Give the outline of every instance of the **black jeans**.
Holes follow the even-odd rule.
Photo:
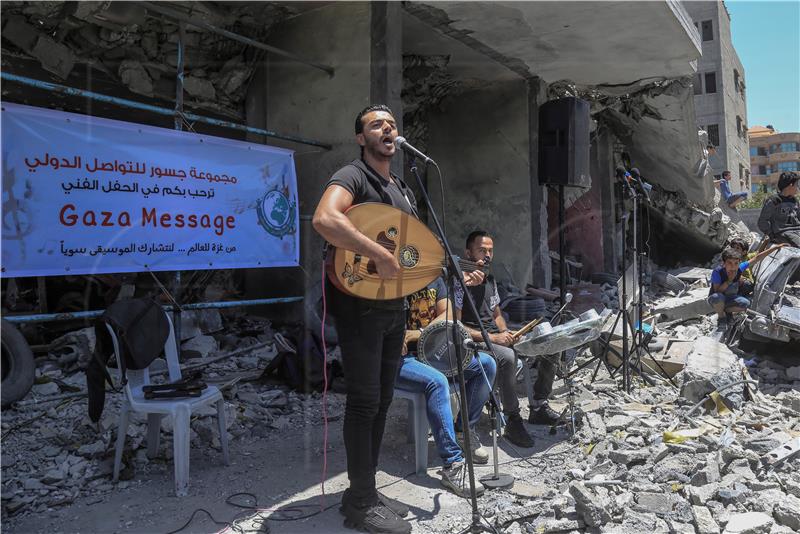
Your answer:
[[[347,460],[347,468],[350,485],[349,499],[356,506],[372,505],[377,501],[375,475],[388,409],[392,400],[395,381],[400,361],[405,327],[405,311],[401,309],[389,309],[377,307],[369,301],[344,297],[339,294],[332,305],[332,311],[335,315],[345,377],[347,395],[343,431]]]

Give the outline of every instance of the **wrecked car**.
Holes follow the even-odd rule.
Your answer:
[[[741,333],[743,339],[754,341],[779,341],[783,342],[800,341],[800,294],[793,295],[786,290],[788,284],[800,267],[800,248],[786,247],[775,252],[762,261],[754,271],[755,285],[750,307],[747,312]]]

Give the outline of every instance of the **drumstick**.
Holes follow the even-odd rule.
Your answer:
[[[527,333],[537,326],[543,319],[543,316],[530,322],[524,326],[514,334],[512,336],[512,343],[514,343],[523,335]]]
[[[528,332],[537,326],[543,319],[543,317],[532,321],[527,324],[522,328],[515,333],[512,337],[512,344],[516,342],[520,337]],[[567,292],[564,298],[565,302],[553,317],[557,317],[564,310],[568,304],[572,301],[573,297],[572,293]]]

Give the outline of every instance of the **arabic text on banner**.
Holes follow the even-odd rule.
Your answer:
[[[299,243],[296,176],[293,155],[290,150],[13,104],[2,104],[2,277],[182,270],[298,266]]]

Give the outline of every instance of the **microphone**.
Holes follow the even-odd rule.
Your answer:
[[[641,176],[638,168],[632,168],[631,171],[631,176],[646,199],[649,204],[650,200],[649,192],[652,188],[652,186],[644,181]]]
[[[435,166],[435,161],[427,156],[423,153],[407,142],[405,138],[401,136],[396,137],[394,142],[396,147],[406,152],[411,156],[422,160],[425,165],[433,163]]]
[[[475,342],[470,339],[464,339],[462,346],[465,349],[476,351],[480,350],[483,348],[479,346],[479,344]]]

